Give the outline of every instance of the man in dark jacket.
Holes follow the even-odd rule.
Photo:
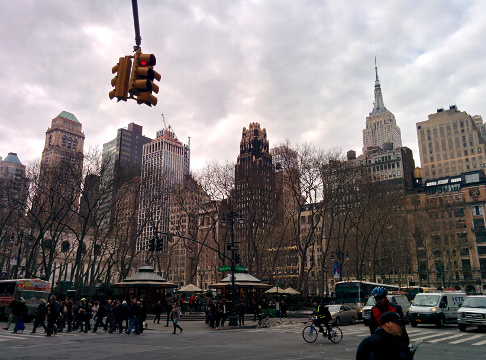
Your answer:
[[[391,311],[383,314],[380,319],[381,327],[376,330],[373,335],[369,336],[362,341],[357,349],[356,360],[411,360],[413,356],[408,347],[408,344],[403,343],[401,339],[404,329],[402,317],[395,312]]]
[[[54,336],[57,332],[57,328],[56,323],[58,319],[60,316],[60,304],[56,301],[56,297],[55,295],[51,295],[49,303],[47,306],[47,332],[46,336],[51,336],[54,332]]]
[[[14,333],[17,333],[18,330],[22,330],[22,332],[25,328],[23,321],[25,317],[28,313],[28,309],[25,303],[25,300],[21,297],[18,302],[16,309],[16,313],[13,314],[16,316],[16,324],[14,329]]]
[[[153,321],[155,323],[159,324],[160,322],[160,318],[162,311],[162,306],[161,301],[158,301],[156,305],[155,306],[155,317]]]
[[[35,317],[33,329],[31,333],[36,333],[36,330],[38,326],[42,326],[44,329],[47,333],[47,329],[45,323],[44,324],[47,311],[47,307],[46,305],[47,301],[44,299],[39,299],[39,304],[35,312]]]
[[[135,297],[130,308],[130,325],[126,332],[127,335],[129,335],[132,329],[135,328],[135,334],[139,335],[141,331],[140,330],[139,323],[138,321],[141,314],[141,308]]]
[[[328,335],[329,339],[331,337],[331,333],[329,323],[332,319],[332,317],[330,313],[328,308],[323,304],[319,304],[318,300],[314,300],[314,305],[316,309],[315,311],[317,318],[314,323],[319,327],[319,332],[324,332],[324,331],[321,324],[325,325],[328,331]]]

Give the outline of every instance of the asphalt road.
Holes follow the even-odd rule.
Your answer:
[[[356,349],[361,340],[369,334],[367,328],[360,323],[353,326],[341,326],[344,335],[341,344],[333,344],[321,337],[315,343],[309,344],[304,342],[301,333],[304,326],[303,322],[271,328],[257,328],[251,320],[246,328],[231,328],[227,326],[222,330],[213,330],[202,322],[182,320],[180,324],[185,330],[173,336],[171,327],[149,323],[148,328],[142,335],[110,334],[100,330],[96,333],[61,333],[51,337],[44,336],[42,330],[36,334],[29,334],[33,324],[28,324],[25,332],[16,334],[3,330],[5,323],[0,323],[0,359],[163,359],[228,359],[235,360],[246,359],[250,360],[269,359],[355,359]],[[440,329],[431,326],[407,327],[411,340],[424,339],[414,359],[440,360],[482,358],[486,358],[486,333],[478,330],[469,330],[465,333],[459,331],[456,325],[450,325]]]

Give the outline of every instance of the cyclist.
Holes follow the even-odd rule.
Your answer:
[[[382,324],[381,319],[382,315],[387,312],[396,312],[403,320],[404,318],[403,311],[400,305],[392,303],[388,300],[387,295],[387,290],[383,287],[379,286],[374,288],[371,293],[375,300],[375,304],[371,310],[371,314],[369,326],[371,336]],[[402,322],[403,329],[402,334],[402,342],[408,345],[409,343],[409,337]]]
[[[404,328],[403,323],[403,318],[397,313],[393,311],[389,311],[384,313],[380,318],[381,327],[376,330],[371,336],[369,336],[362,341],[357,349],[356,360],[402,360],[409,360],[413,359],[413,355],[407,345],[402,342]]]
[[[319,332],[324,332],[324,331],[321,324],[322,324],[323,322],[327,329],[328,338],[330,339],[331,337],[331,328],[329,324],[329,321],[331,321],[332,317],[330,313],[328,308],[323,304],[319,304],[318,300],[316,298],[314,301],[314,305],[316,309],[315,312],[317,318],[314,322],[317,327],[319,328]]]

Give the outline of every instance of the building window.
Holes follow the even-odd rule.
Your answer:
[[[66,139],[67,141],[66,137],[63,137],[62,146],[65,147],[66,145]]]
[[[481,206],[473,206],[472,209],[472,215],[475,216],[483,215],[484,211],[483,213],[483,207]]]

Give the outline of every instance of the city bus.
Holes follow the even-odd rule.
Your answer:
[[[436,288],[426,287],[414,286],[411,286],[407,287],[401,287],[400,289],[408,299],[410,303],[412,301],[418,293],[436,292],[439,290]]]
[[[345,281],[337,282],[334,289],[335,293],[335,303],[344,304],[356,310],[358,315],[358,319],[362,320],[362,307],[366,304],[367,300],[371,295],[372,290],[376,287],[380,286],[383,287],[389,291],[399,291],[399,286],[355,280]]]
[[[31,316],[39,304],[39,299],[44,299],[48,302],[51,290],[49,282],[38,279],[13,279],[11,280],[0,280],[0,318],[10,315],[11,311],[9,305],[13,299],[22,297],[24,299],[30,314]]]

